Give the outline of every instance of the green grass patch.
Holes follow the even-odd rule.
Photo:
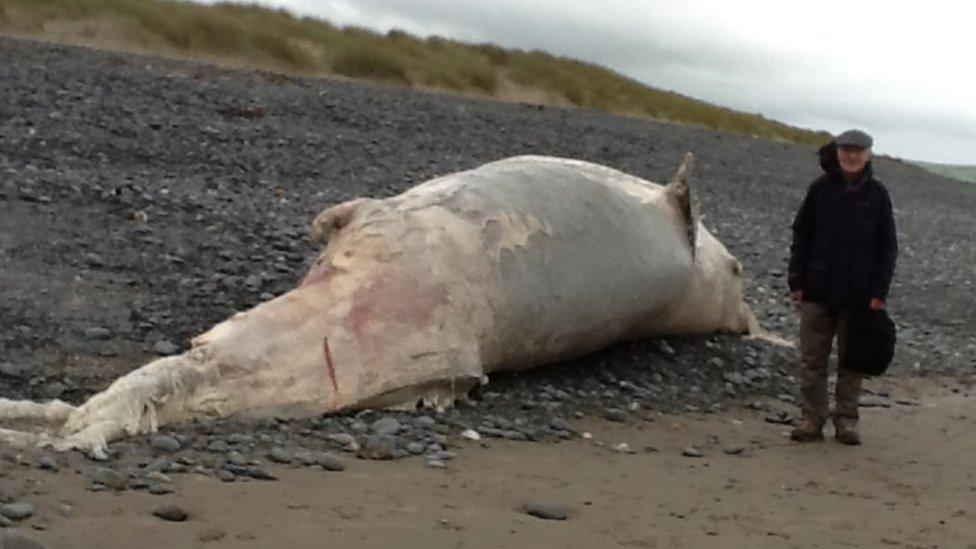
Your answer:
[[[335,73],[351,77],[406,83],[410,82],[404,61],[398,54],[384,49],[366,46],[368,47],[348,47],[341,51],[333,60],[332,67]]]

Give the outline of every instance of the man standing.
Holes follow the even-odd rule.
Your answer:
[[[827,369],[834,336],[838,341],[838,357],[844,354],[844,339],[852,311],[861,308],[884,309],[894,269],[897,252],[896,233],[890,197],[884,185],[874,177],[870,160],[873,139],[861,130],[850,130],[842,133],[819,150],[820,164],[825,173],[811,184],[794,221],[788,281],[793,300],[798,304],[800,318],[798,379],[800,384],[802,420],[790,434],[793,441],[823,440],[823,428],[828,416]],[[838,367],[833,418],[836,441],[855,446],[861,443],[857,428],[862,375]]]

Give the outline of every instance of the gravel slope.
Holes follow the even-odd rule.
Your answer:
[[[304,79],[0,38],[0,397],[58,397],[77,402],[156,354],[187,346],[189,338],[229,315],[292,288],[314,255],[304,238],[306,223],[325,206],[357,196],[387,197],[432,177],[512,155],[529,153],[574,157],[601,163],[656,181],[667,181],[686,149],[696,152],[695,186],[706,224],[745,264],[749,298],[765,327],[791,337],[795,321],[786,296],[784,271],[793,212],[819,169],[811,148],[585,111],[488,102],[345,82]],[[475,403],[456,412],[458,421],[476,425],[488,413],[509,417],[563,415],[598,409],[707,407],[728,398],[791,393],[792,353],[730,336],[630,343],[564,365],[494,379]],[[976,309],[973,305],[975,186],[944,179],[900,162],[882,159],[875,163],[896,204],[901,250],[890,306],[902,331],[896,373],[971,373],[976,365]]]

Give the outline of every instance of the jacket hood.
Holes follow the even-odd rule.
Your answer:
[[[842,174],[838,158],[836,141],[833,140],[822,146],[818,151],[819,161],[821,167],[826,174],[835,178],[842,178]],[[859,180],[864,181],[870,179],[873,174],[873,169],[871,161],[868,161]]]

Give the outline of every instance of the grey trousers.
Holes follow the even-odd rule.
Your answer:
[[[828,363],[835,336],[838,340],[838,359],[844,352],[841,335],[845,333],[849,326],[850,312],[804,301],[799,304],[800,317],[798,378],[800,385],[800,406],[804,416],[814,420],[820,425],[824,424],[829,416],[828,393]],[[862,386],[862,375],[838,368],[834,399],[835,403],[833,418],[834,425],[852,429],[858,421],[858,403]]]

